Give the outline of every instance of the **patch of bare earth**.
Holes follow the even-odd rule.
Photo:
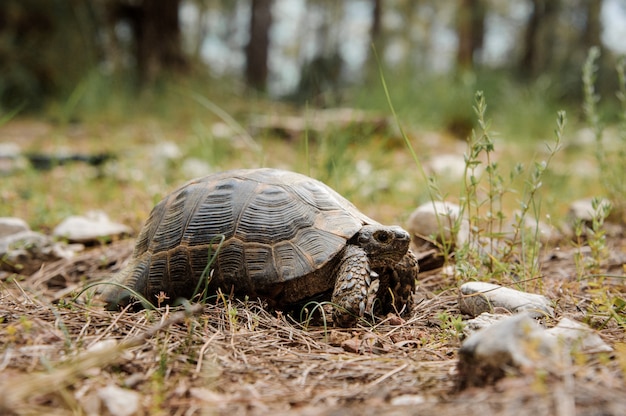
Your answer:
[[[363,325],[348,329],[326,328],[320,324],[305,326],[285,314],[268,311],[261,302],[232,300],[220,297],[203,306],[145,311],[109,312],[71,302],[72,294],[85,284],[85,275],[93,281],[119,269],[133,248],[127,240],[91,250],[73,260],[49,264],[28,277],[4,274],[0,286],[0,414],[159,414],[178,415],[201,414],[350,414],[369,415],[392,414],[421,414],[454,415],[471,410],[471,414],[524,415],[621,415],[626,408],[626,336],[623,328],[596,306],[597,288],[577,278],[572,252],[546,253],[543,259],[543,292],[556,302],[557,317],[568,316],[594,324],[603,339],[616,349],[614,354],[592,357],[578,357],[560,374],[533,373],[507,377],[492,386],[456,391],[456,354],[461,342],[455,333],[442,324],[440,313],[458,316],[456,281],[438,270],[422,273],[414,309],[403,320],[391,315],[373,326]],[[625,240],[617,239],[609,242],[613,256],[606,273],[619,277],[605,279],[606,293],[625,298],[624,274]]]

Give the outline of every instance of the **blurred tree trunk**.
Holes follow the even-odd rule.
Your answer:
[[[143,0],[137,1],[119,0],[110,4],[111,25],[114,27],[120,20],[128,23],[132,29],[134,44],[133,56],[136,60],[137,72],[139,79],[139,85],[148,85],[154,82],[161,74],[169,72],[179,72],[187,68],[187,59],[182,49],[181,36],[178,13],[181,0]]]
[[[559,0],[532,0],[533,9],[529,18],[524,35],[522,57],[519,66],[519,71],[524,77],[531,78],[546,70],[552,62],[553,48],[556,36],[555,32],[559,8]],[[591,0],[591,2],[596,2],[599,0]]]
[[[370,30],[371,41],[375,44],[376,40],[380,37],[381,31],[382,6],[382,0],[373,0],[372,15],[372,22]]]
[[[457,68],[461,70],[471,70],[474,66],[474,57],[477,51],[481,50],[483,46],[484,34],[485,8],[482,0],[459,0],[457,20],[457,34],[458,38],[457,61]]]
[[[382,60],[382,55],[384,51],[384,46],[382,26],[382,0],[373,0],[371,6],[371,24],[369,30],[369,44],[367,50],[367,54],[366,63],[363,69],[368,78],[372,77],[377,78],[378,76],[378,66],[375,58],[374,57],[374,50]]]
[[[23,107],[27,110],[38,110],[44,107],[46,99],[56,95],[64,94],[74,90],[81,79],[98,61],[101,56],[96,35],[97,27],[91,19],[91,3],[83,1],[51,0],[0,0],[0,110],[6,109],[11,111]]]
[[[181,0],[142,0],[140,22],[137,33],[137,60],[138,68],[142,81],[152,83],[163,71],[180,71],[186,66],[186,60],[182,51],[181,36],[178,18],[178,11]]]
[[[269,32],[272,21],[271,8],[272,4],[272,0],[251,0],[251,16],[249,33],[250,35],[249,41],[246,47],[246,80],[248,85],[260,91],[265,91],[267,86],[268,70],[269,36]]]
[[[582,39],[585,50],[592,46],[596,46],[601,47],[601,26],[600,15],[602,4],[602,0],[585,0],[586,22]]]

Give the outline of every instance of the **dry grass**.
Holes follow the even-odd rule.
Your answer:
[[[7,414],[106,414],[108,401],[102,393],[105,386],[118,386],[138,393],[139,414],[377,414],[430,413],[453,415],[470,405],[474,411],[490,414],[567,414],[574,407],[578,414],[619,414],[626,406],[624,374],[626,335],[612,320],[599,333],[619,351],[612,357],[582,358],[559,377],[533,374],[503,380],[494,387],[455,392],[456,351],[461,343],[455,333],[445,329],[439,316],[442,312],[458,317],[456,282],[437,271],[422,274],[415,307],[405,321],[391,315],[372,326],[364,325],[348,329],[304,326],[285,314],[269,312],[261,302],[219,299],[204,306],[195,305],[182,309],[114,313],[73,303],[68,292],[82,286],[83,275],[100,276],[118,269],[131,252],[128,240],[91,250],[75,260],[47,265],[30,277],[4,279],[0,296],[0,341],[2,345],[0,365],[0,409]],[[559,272],[571,267],[571,257],[564,255],[545,261],[543,286],[547,294],[559,299],[558,314],[583,318],[583,309],[594,301],[579,281],[577,289]],[[607,291],[624,292],[624,279],[607,280]],[[610,249],[624,253],[624,241],[615,241]]]
[[[554,300],[558,317],[567,316],[593,325],[616,352],[608,357],[578,357],[572,367],[560,375],[529,374],[504,380],[491,387],[456,392],[456,353],[461,340],[445,319],[458,318],[457,281],[438,270],[421,273],[414,310],[403,321],[390,315],[375,324],[346,329],[325,328],[318,321],[306,327],[288,316],[267,310],[261,302],[220,299],[199,308],[115,313],[70,302],[73,294],[84,285],[119,270],[132,251],[132,240],[90,249],[73,260],[47,264],[30,276],[16,276],[0,272],[0,414],[106,414],[111,399],[102,392],[113,385],[138,395],[138,414],[420,414],[457,415],[462,412],[509,415],[620,415],[626,407],[626,339],[623,310],[617,310],[623,326],[608,318],[610,300],[626,299],[625,272],[626,242],[623,231],[607,242],[609,256],[601,272],[619,278],[580,278],[569,244],[558,250],[546,246],[540,256],[541,277],[516,288],[545,294]],[[415,206],[428,200],[427,187],[400,139],[387,132],[366,135],[345,130],[311,139],[308,155],[302,144],[259,135],[256,139],[266,151],[261,155],[237,142],[211,137],[211,120],[179,128],[137,119],[130,125],[51,126],[45,123],[19,120],[0,127],[0,140],[20,142],[24,151],[56,152],[65,148],[87,153],[114,151],[119,159],[103,171],[79,164],[57,167],[48,172],[25,171],[2,178],[0,214],[20,216],[38,230],[47,230],[70,214],[80,214],[91,209],[103,209],[113,219],[139,229],[154,203],[188,178],[181,168],[185,157],[201,157],[215,170],[242,167],[269,166],[294,169],[324,180],[351,200],[367,214],[384,223],[401,223]],[[561,218],[570,200],[598,191],[595,176],[571,178],[572,159],[581,155],[571,154],[557,161],[561,166],[546,185],[544,204],[554,219]],[[409,137],[423,159],[444,152],[456,152],[465,145],[441,135],[423,132]],[[165,139],[178,143],[184,158],[160,164],[151,151]],[[499,155],[505,167],[536,150],[509,146]],[[442,183],[452,200],[458,194],[458,184]],[[357,168],[369,164],[370,174]]]

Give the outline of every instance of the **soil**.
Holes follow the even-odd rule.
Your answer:
[[[457,415],[462,412],[489,415],[623,415],[626,411],[626,337],[624,312],[626,240],[621,233],[607,241],[609,255],[602,265],[602,277],[582,275],[575,261],[574,248],[546,249],[541,258],[542,278],[528,287],[553,299],[557,317],[545,323],[549,326],[565,316],[590,324],[613,349],[614,353],[592,356],[575,356],[571,366],[558,373],[514,371],[494,384],[458,390],[457,352],[462,340],[446,321],[460,316],[457,302],[459,282],[439,268],[421,273],[414,307],[407,316],[383,316],[376,322],[342,330],[320,320],[308,324],[271,309],[259,301],[242,301],[219,296],[202,305],[144,311],[106,312],[96,305],[86,306],[72,298],[85,284],[99,280],[120,269],[131,254],[132,239],[90,249],[74,259],[45,264],[30,276],[0,273],[0,414],[231,414],[376,415],[419,414]]]

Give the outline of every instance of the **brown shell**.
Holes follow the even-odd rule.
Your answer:
[[[236,287],[239,291],[249,293],[270,293],[272,287],[297,278],[313,274],[335,259],[344,248],[348,240],[365,224],[378,224],[359,211],[348,201],[323,183],[300,174],[274,169],[252,169],[227,171],[191,181],[169,195],[154,207],[138,239],[128,273],[123,273],[125,282],[142,292],[153,293],[159,288],[178,296],[188,295],[194,288],[206,266],[210,253],[214,253],[220,236],[224,235],[224,241],[214,265],[213,284],[222,287]]]

